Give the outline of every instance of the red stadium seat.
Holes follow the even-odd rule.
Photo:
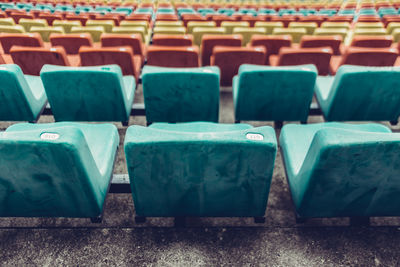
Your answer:
[[[212,21],[214,21],[216,23],[216,27],[220,27],[222,22],[225,21],[234,21],[234,19],[233,18],[223,14],[217,14],[219,15],[213,14],[209,14],[207,15],[206,16],[207,20]]]
[[[309,64],[314,64],[317,68],[320,75],[328,75],[330,72],[330,62],[333,52],[330,47],[304,48],[291,48],[285,47],[281,49],[277,58],[271,59],[271,66],[287,66]]]
[[[141,56],[134,56],[132,48],[128,46],[124,46],[122,47],[104,47],[100,48],[82,47],[80,48],[79,53],[81,64],[83,66],[93,66],[115,64],[119,65],[121,67],[123,75],[133,75],[138,82],[140,74],[141,68]]]
[[[300,43],[300,47],[303,48],[308,48],[327,47],[331,47],[334,55],[341,55],[341,44],[343,40],[342,36],[314,36],[307,35],[303,36]]]
[[[78,14],[80,15],[73,14],[69,14],[65,16],[65,20],[77,20],[81,22],[82,26],[85,26],[87,21],[88,19],[89,21],[89,16],[85,14]]]
[[[151,20],[151,14],[131,14],[131,15],[126,17],[125,20],[132,21],[146,21],[150,22]]]
[[[156,19],[156,21],[178,21],[179,19],[177,15],[175,14],[157,14]]]
[[[14,11],[10,13],[9,17],[14,18],[12,19],[16,22],[14,23],[19,23],[19,20],[22,18],[30,19],[34,19],[34,18],[33,14],[25,13],[27,12],[21,12],[19,11],[17,12]]]
[[[188,22],[191,21],[206,21],[206,18],[202,16],[199,14],[182,14],[181,18],[184,23],[185,28],[186,27]]]
[[[213,52],[214,47],[217,46],[229,46],[240,47],[242,43],[242,35],[207,35],[207,34],[202,37],[201,52],[202,66],[206,66],[210,65],[210,58]]]
[[[357,22],[381,22],[380,16],[376,15],[362,15],[358,17]]]
[[[392,66],[394,65],[398,55],[398,50],[395,48],[375,48],[353,47],[349,47],[341,58],[337,60],[332,60],[331,65],[331,69],[334,74],[341,65],[350,65],[373,66]]]
[[[391,47],[391,46],[393,42],[393,37],[392,35],[374,36],[367,36],[359,35],[353,37],[352,42],[350,46],[359,47],[381,48],[387,47]]]
[[[296,17],[291,15],[285,15],[283,16],[275,16],[271,17],[271,20],[269,21],[278,21],[283,23],[284,25],[284,27],[289,27],[287,26],[291,23],[289,22],[294,22],[296,21]]]
[[[39,19],[45,19],[50,26],[52,26],[54,20],[62,20],[63,18],[62,14],[60,13],[39,13],[38,16]]]
[[[253,64],[262,65],[265,63],[266,51],[264,47],[239,47],[221,46],[217,46],[213,48],[213,53],[211,57],[211,65],[220,67],[221,73],[221,80],[220,82],[222,86],[228,86],[232,85],[232,79],[238,72],[240,65],[245,64]]]
[[[164,67],[199,67],[199,50],[197,46],[186,47],[180,46],[173,47],[171,46],[153,46],[148,46],[147,55],[147,65],[159,66]]]
[[[135,56],[140,56],[142,66],[144,64],[145,56],[146,55],[145,46],[142,41],[142,38],[140,34],[102,34],[101,39],[101,46],[104,47],[110,47],[129,46],[131,47],[133,52]]]
[[[50,42],[52,46],[63,46],[67,54],[78,54],[80,47],[85,46],[89,46],[89,47],[93,46],[93,44],[91,36],[89,33],[69,34],[63,34],[53,33],[50,37]]]
[[[154,34],[152,39],[153,45],[162,46],[192,46],[193,44],[193,36],[191,35],[180,35],[160,34]]]
[[[40,34],[38,33],[0,33],[0,42],[2,47],[5,54],[9,54],[10,49],[13,45],[29,47],[44,47],[44,43],[43,42]]]
[[[353,16],[332,16],[327,19],[327,21],[332,22],[347,22],[351,23],[353,20]]]
[[[292,42],[292,37],[289,35],[253,35],[250,44],[250,46],[254,47],[258,46],[262,46],[266,48],[266,59],[265,64],[269,66],[269,57],[272,55],[277,55],[282,47],[290,47]]]
[[[310,15],[308,16],[300,17],[298,21],[301,22],[314,22],[318,24],[318,27],[320,27],[323,22],[326,21],[327,17],[328,16],[320,16],[314,15]]]
[[[118,26],[120,25],[120,21],[124,18],[125,18],[125,16],[117,14],[106,14],[104,15],[100,14],[96,14],[94,19],[97,20],[112,20],[116,26]]]
[[[39,75],[42,67],[46,64],[66,66],[71,66],[67,58],[64,48],[60,47],[45,48],[41,47],[29,47],[13,46],[10,50],[11,56],[15,64],[19,65],[22,70],[24,74],[33,75]]]

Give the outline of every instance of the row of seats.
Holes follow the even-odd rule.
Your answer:
[[[306,124],[314,93],[326,121],[389,121],[396,125],[400,112],[400,68],[342,66],[334,77],[317,76],[317,71],[314,65],[305,65],[286,67],[275,67],[251,65],[241,65],[238,76],[233,78],[233,102],[236,121],[300,121]],[[133,76],[123,76],[120,68],[115,65],[92,67],[68,67],[45,65],[42,70],[40,76],[23,75],[18,65],[1,65],[0,74],[3,80],[0,119],[4,121],[36,121],[48,102],[56,121],[121,121],[125,126],[128,122],[134,98],[135,80]],[[189,68],[165,68],[145,66],[143,70],[143,92],[147,123],[166,122],[171,123],[197,121],[218,122],[219,113],[220,71],[215,67]]]
[[[149,127],[132,126],[127,129],[124,142],[124,148],[136,216],[155,217],[204,216],[211,217],[261,217],[265,215],[277,150],[277,142],[274,129],[268,126],[255,127],[245,124],[220,124],[197,122],[178,124],[155,123]],[[83,124],[67,122],[44,124],[15,124],[0,133],[0,217],[80,217],[101,218],[105,200],[111,180],[119,139],[117,128],[110,124]],[[297,215],[301,218],[326,217],[400,216],[398,152],[400,148],[400,135],[380,124],[365,124],[321,123],[310,125],[285,125],[281,132],[279,141],[290,191]]]

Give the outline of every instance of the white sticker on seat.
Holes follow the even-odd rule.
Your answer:
[[[55,140],[59,138],[60,136],[59,134],[55,133],[49,133],[45,132],[46,133],[42,133],[40,136],[41,139],[46,140]]]
[[[246,136],[247,139],[255,141],[260,141],[264,139],[264,136],[260,134],[256,133],[247,133]]]

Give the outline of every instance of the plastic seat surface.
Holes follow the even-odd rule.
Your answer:
[[[262,46],[266,48],[266,60],[265,64],[269,66],[269,59],[270,55],[274,55],[278,54],[280,49],[283,47],[291,47],[292,43],[292,39],[291,35],[279,35],[275,36],[261,35],[253,35],[251,41],[250,45],[254,47],[257,46]]]
[[[204,35],[202,39],[201,48],[201,53],[202,65],[205,66],[210,65],[210,58],[212,54],[213,50],[215,46],[231,46],[238,47],[242,46],[242,41],[243,37],[240,35]]]
[[[40,34],[36,33],[0,33],[0,42],[2,47],[5,54],[9,54],[10,48],[14,45],[21,46],[40,47],[44,47],[43,41],[42,40]]]
[[[177,47],[169,46],[158,46],[152,45],[147,48],[147,65],[163,67],[199,67],[199,54],[198,47],[194,46],[175,46]]]
[[[376,67],[350,66],[346,65],[340,67],[335,77],[318,77],[315,92],[319,104],[326,120],[331,121],[396,121],[400,114],[400,68],[396,67]]]
[[[63,27],[41,27],[33,26],[30,28],[30,32],[35,32],[40,34],[44,42],[49,42],[49,40],[50,34],[55,33],[64,33],[64,31]]]
[[[305,35],[307,36],[303,36],[300,43],[300,47],[303,48],[307,48],[326,47],[330,47],[333,51],[334,55],[340,55],[341,53],[341,44],[343,40],[344,39],[340,36],[311,36]]]
[[[6,131],[1,133],[0,147],[1,169],[1,201],[0,216],[5,217],[97,217],[101,215],[113,169],[113,164],[119,142],[118,130],[112,124],[92,125],[67,122],[67,123],[35,124],[16,124],[9,127]]]
[[[87,33],[91,34],[93,42],[99,42],[100,40],[101,35],[104,33],[104,28],[100,26],[77,27],[75,26],[71,28],[71,33]]]
[[[133,76],[122,76],[122,72],[119,66],[115,65],[111,65],[87,67],[65,67],[45,65],[40,73],[51,108],[56,121],[115,121],[128,122],[134,98],[134,92],[136,84]]]
[[[219,81],[220,73],[218,68],[213,67],[191,68],[165,68],[161,67],[145,66],[142,73],[143,89],[144,100],[146,108],[146,117],[147,123],[160,122],[177,122],[200,121],[207,121],[218,122],[219,104]]]
[[[255,66],[257,65],[242,65],[239,69],[238,75],[233,78],[233,95],[235,114],[235,121],[241,121],[245,120],[254,121],[299,121],[306,122],[308,115],[310,106],[313,96],[317,73],[316,67],[312,65],[305,65],[285,67]]]
[[[54,20],[52,25],[57,27],[61,27],[63,28],[65,33],[70,33],[73,26],[74,27],[80,27],[82,26],[81,21],[77,20]]]
[[[162,46],[192,46],[193,44],[193,39],[192,35],[180,35],[160,34],[154,34],[152,38],[152,43],[153,45]]]
[[[141,216],[196,216],[229,217],[264,216],[265,212],[276,153],[276,137],[273,129],[269,126],[254,128],[248,125],[229,125],[205,123],[191,123],[187,124],[162,125],[154,124],[149,127],[133,126],[128,128],[124,146],[131,183],[132,192],[137,214]],[[260,137],[256,140],[251,140],[250,136]]]
[[[217,46],[214,47],[210,62],[211,66],[218,66],[221,70],[221,80],[220,82],[222,86],[228,86],[232,85],[232,79],[238,72],[240,65],[245,64],[252,64],[261,65],[265,64],[266,52],[265,48],[261,47],[235,47]],[[229,58],[229,60],[226,59]]]
[[[85,46],[89,46],[90,48],[93,44],[91,37],[91,35],[87,33],[81,33],[79,34],[51,34],[50,38],[50,42],[52,46],[62,46],[65,50],[67,54],[78,54],[80,47]]]
[[[144,62],[145,56],[146,54],[145,47],[143,43],[142,38],[140,34],[106,34],[106,33],[101,35],[101,46],[104,47],[130,46],[132,48],[134,56],[140,56],[142,61],[142,65]]]
[[[0,78],[2,82],[1,90],[0,120],[7,121],[23,121],[36,122],[47,102],[47,98],[40,77],[24,75],[20,67],[14,64],[0,65]]]
[[[350,46],[363,47],[379,48],[387,47],[391,47],[391,46],[393,42],[393,37],[390,35],[386,35],[382,36],[354,36],[353,38]]]
[[[280,143],[289,185],[293,201],[295,205],[297,216],[302,217],[336,217],[359,216],[396,216],[400,214],[399,206],[400,202],[399,195],[398,151],[400,147],[400,134],[392,134],[388,127],[378,124],[367,124],[355,125],[339,123],[321,123],[308,125],[287,125],[283,127],[280,137]]]
[[[13,46],[10,51],[11,56],[14,63],[20,66],[24,74],[33,75],[39,75],[43,65],[48,64],[64,66],[69,66],[70,64],[67,58],[65,50],[61,47],[52,48],[34,47],[25,47]]]

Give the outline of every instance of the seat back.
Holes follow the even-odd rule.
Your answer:
[[[363,47],[378,48],[391,47],[391,46],[393,42],[393,36],[389,35],[386,35],[382,36],[354,36],[353,38],[350,46],[357,47]]]
[[[89,20],[89,16],[86,14],[67,14],[65,17],[66,20],[73,21],[80,21],[81,25],[84,26],[86,25],[86,21]]]
[[[90,175],[98,175],[99,172],[83,133],[79,128],[68,126],[51,127],[47,130],[35,129],[33,125],[21,127],[21,123],[8,128],[1,136],[0,144],[1,172],[1,196],[2,202],[0,210],[0,216],[5,217],[96,217],[101,215],[104,199],[106,192],[91,185]],[[48,136],[57,138],[47,139]],[[24,130],[17,128],[26,128]]]
[[[296,205],[297,213],[303,217],[327,217],[362,216],[399,216],[400,192],[398,153],[400,146],[400,138],[398,134],[393,134],[388,132],[376,133],[353,130],[328,128],[320,130],[316,133],[299,173],[299,181],[306,179],[308,184],[298,199]]]
[[[264,35],[254,35],[251,40],[250,44],[252,47],[261,46],[265,47],[266,49],[266,60],[265,64],[269,66],[269,56],[278,54],[280,49],[283,47],[291,47],[292,41],[292,37],[289,35],[268,36]]]
[[[144,66],[142,74],[144,100],[146,108],[146,117],[147,123],[160,122],[176,122],[199,121],[207,121],[218,122],[219,102],[219,80],[220,74],[218,69],[214,67],[190,68],[165,68],[149,66]]]
[[[82,66],[99,66],[104,65],[115,64],[119,65],[122,71],[123,75],[132,75],[136,77],[135,73],[136,73],[135,65],[133,59],[133,53],[132,48],[128,46],[122,47],[104,47],[100,48],[84,47],[79,48],[79,54]]]
[[[373,48],[353,47],[349,47],[346,51],[342,58],[341,65],[350,65],[373,66],[393,66],[397,58],[398,53],[397,49],[393,48]]]
[[[186,47],[179,46],[175,47],[171,46],[158,46],[152,45],[148,47],[147,54],[147,63],[148,65],[164,67],[199,67],[199,56],[198,47],[194,46]]]
[[[326,47],[330,47],[333,51],[334,55],[339,55],[341,54],[340,47],[343,40],[342,36],[338,35],[339,36],[313,36],[305,35],[307,36],[303,36],[300,43],[300,47],[303,48],[311,48]]]
[[[82,26],[81,21],[77,20],[54,20],[52,25],[54,26],[63,27],[65,33],[70,33],[73,26],[74,27],[80,27]]]
[[[128,35],[124,34],[102,34],[101,39],[101,46],[104,47],[130,46],[132,48],[134,55],[138,55],[141,56],[143,63],[144,61],[145,52],[144,49],[145,49],[143,44],[141,35],[139,34],[132,34]]]
[[[333,52],[330,47],[312,48],[291,48],[283,47],[279,53],[278,66],[289,66],[294,65],[313,64],[317,67],[319,75],[328,75],[330,72],[330,62]]]
[[[53,22],[56,20],[61,20],[63,19],[63,15],[60,13],[56,14],[46,13],[42,13],[44,14],[40,14],[39,13],[38,18],[43,19],[45,19],[47,21],[48,25],[53,26]]]
[[[52,46],[62,46],[65,50],[67,54],[78,54],[80,47],[85,46],[89,46],[90,48],[93,44],[91,37],[91,35],[87,33],[75,34],[57,34],[55,33],[50,35],[50,42]]]
[[[124,95],[126,94],[123,79],[122,72],[119,66],[115,65],[111,65],[87,67],[64,67],[47,65],[43,67],[40,75],[55,119],[57,121],[128,121],[131,106],[127,106]]]
[[[222,217],[245,216],[264,216],[268,198],[276,151],[276,141],[273,129],[267,126],[256,128],[246,125],[216,125],[208,123],[173,124],[166,125],[159,123],[149,127],[133,126],[128,128],[124,146],[130,178],[136,212],[139,216],[199,216]],[[264,137],[260,141],[248,140],[249,136]]]
[[[0,120],[5,121],[33,121],[37,120],[35,112],[37,109],[41,109],[43,107],[36,107],[34,102],[35,96],[29,86],[20,67],[14,64],[0,65],[0,78],[2,81],[2,85],[0,88]]]
[[[208,35],[213,34],[217,35],[221,35],[225,34],[225,28],[219,27],[209,28],[195,27],[193,30],[194,44],[200,46],[202,41],[202,37],[207,34]]]
[[[24,74],[33,75],[39,75],[43,65],[47,64],[65,66],[69,66],[70,64],[67,58],[64,48],[60,47],[49,48],[39,47],[29,47],[11,46],[10,53],[14,63],[20,66]]]
[[[400,114],[400,68],[384,67],[378,68],[374,67],[354,66],[343,66],[339,68],[327,100],[329,104],[327,107],[328,112],[325,116],[327,120],[332,121],[396,121]]]
[[[306,122],[313,95],[317,73],[316,67],[312,65],[304,65],[289,67],[278,67],[247,65],[242,65],[239,69],[238,76],[234,77],[233,90],[235,117],[236,121],[246,120],[255,121],[299,121]]]
[[[202,65],[205,66],[210,65],[210,58],[212,54],[212,52],[215,46],[229,46],[240,47],[242,44],[242,39],[243,39],[241,35],[204,35],[202,39],[201,47],[201,51]]]
[[[43,41],[42,40],[40,34],[36,33],[0,33],[0,42],[2,47],[5,54],[9,54],[10,48],[14,45],[20,46],[37,47],[44,47]]]
[[[264,47],[235,47],[217,46],[214,47],[210,62],[212,66],[218,66],[221,71],[221,85],[226,86],[230,86],[232,83],[232,79],[238,72],[240,65],[245,64],[251,64],[262,65],[265,63],[266,51]]]
[[[193,39],[192,35],[180,35],[160,34],[154,34],[152,39],[152,43],[153,45],[162,46],[192,46],[193,44]]]

